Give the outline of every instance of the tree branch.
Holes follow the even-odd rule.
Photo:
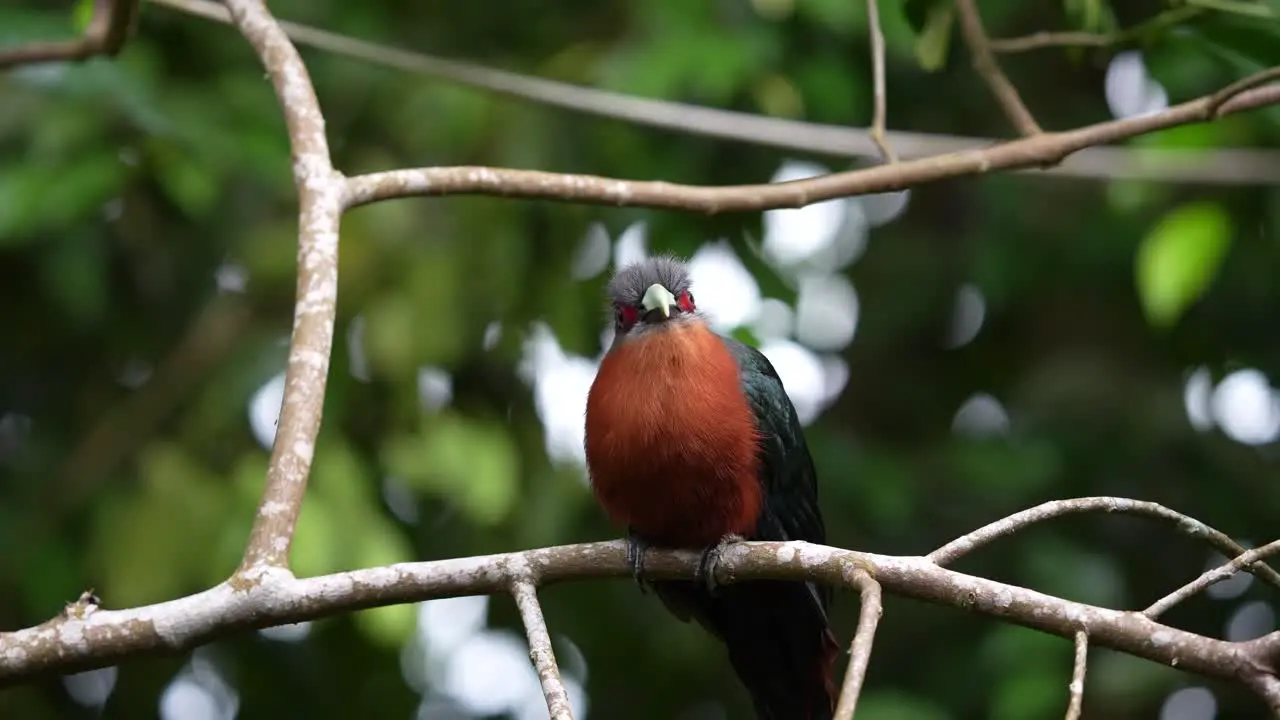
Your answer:
[[[1255,568],[1267,557],[1280,551],[1280,540],[1249,550],[1236,556],[1227,563],[1202,573],[1199,577],[1154,603],[1142,612],[1149,618],[1155,619],[1173,607],[1216,583],[1231,577],[1241,569],[1251,565]]]
[[[348,208],[397,197],[481,194],[606,205],[676,209],[709,213],[800,207],[833,198],[899,190],[939,180],[1006,169],[1050,165],[1083,148],[1124,139],[1180,125],[1207,120],[1210,95],[1155,113],[1104,122],[1065,132],[1044,133],[1007,142],[982,150],[973,150],[782,183],[717,187],[693,186],[651,181],[630,181],[592,176],[485,167],[439,167],[395,170],[350,177],[346,202]],[[1280,103],[1280,86],[1268,86],[1243,92],[1220,106],[1219,113],[1232,113]]]
[[[531,580],[517,580],[511,584],[511,592],[515,599],[526,633],[530,648],[530,657],[536,669],[547,704],[550,720],[573,720],[571,708],[553,650],[551,640],[537,595],[536,587]]]
[[[874,157],[879,153],[867,130],[837,125],[802,122],[638,97],[547,80],[379,45],[304,25],[281,21],[281,27],[298,43],[340,55],[544,105],[671,131],[796,151],[847,157]],[[1086,147],[1056,166],[1034,170],[1035,174],[1088,178],[1128,179],[1205,184],[1267,184],[1280,182],[1280,152],[1260,148],[1184,149]],[[886,138],[900,158],[911,159],[985,149],[997,141],[991,139],[885,130]],[[209,0],[150,0],[155,4],[213,21],[230,23],[228,13],[220,4]]]
[[[1201,539],[1228,557],[1233,557],[1237,568],[1248,567],[1248,571],[1275,587],[1280,588],[1280,575],[1261,560],[1260,549],[1248,551],[1226,535],[1200,521],[1156,503],[1113,497],[1102,496],[1050,501],[996,521],[952,541],[928,555],[928,559],[943,567],[995,540],[1009,536],[1030,525],[1066,515],[1098,512],[1127,514],[1164,520],[1174,523],[1179,531],[1191,537]]]
[[[292,536],[304,495],[320,425],[334,331],[337,289],[338,244],[344,180],[332,167],[325,132],[325,123],[307,71],[298,53],[261,0],[225,0],[236,25],[254,49],[271,80],[285,118],[293,161],[293,174],[300,205],[297,296],[283,399],[263,497],[239,572],[247,575],[267,567],[287,567]]]
[[[73,40],[34,42],[13,48],[0,49],[0,70],[23,65],[59,61],[81,61],[99,55],[114,57],[121,51],[135,22],[139,8],[139,0],[95,0],[91,20],[81,36]]]
[[[40,626],[0,635],[0,685],[8,685],[48,672],[66,673],[110,664],[142,653],[186,650],[238,630],[292,623],[364,608],[447,597],[508,592],[514,582],[536,578],[539,585],[596,578],[629,578],[631,571],[625,559],[625,542],[614,541],[546,548],[506,554],[394,565],[299,579],[283,568],[265,567],[251,578],[236,577],[209,590],[176,600],[127,610],[88,609],[78,616],[61,614]],[[844,588],[857,585],[855,568],[870,568],[876,581],[891,594],[958,608],[1071,639],[1082,629],[1096,644],[1208,677],[1246,683],[1253,687],[1276,674],[1269,646],[1257,642],[1235,643],[1206,637],[1161,624],[1138,613],[1113,610],[1060,599],[1031,590],[944,569],[926,558],[877,555],[797,542],[779,543],[743,542],[726,549],[716,579],[725,583],[765,579],[810,580]],[[650,550],[646,556],[646,575],[660,579],[690,578],[698,570],[699,552]]]
[[[878,9],[878,0],[866,0],[869,28],[871,54],[873,70],[873,88],[874,102],[873,121],[869,133],[871,139],[875,144],[885,162],[892,163],[897,161],[896,155],[886,137],[886,127],[887,105],[885,81],[885,42],[881,26]]]
[[[994,51],[1004,53],[1016,53],[1050,47],[1105,47],[1133,43],[1150,37],[1159,32],[1197,17],[1206,12],[1205,8],[1189,5],[1183,5],[1171,8],[1131,27],[1106,34],[1099,34],[1083,32],[1038,32],[1022,37],[990,40],[989,45]]]
[[[860,589],[859,620],[851,646],[850,657],[838,703],[833,716],[834,720],[853,720],[861,690],[869,664],[878,624],[883,612],[881,587],[867,571],[855,566],[852,573],[851,583]]]
[[[1001,69],[989,42],[974,0],[954,0],[963,35],[972,55],[974,67],[988,85],[1007,116],[1018,131],[1025,136],[1034,136],[1042,132],[1035,120],[1022,101],[1016,89]]]

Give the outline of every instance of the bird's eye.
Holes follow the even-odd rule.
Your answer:
[[[684,312],[693,312],[696,308],[693,294],[687,291],[680,294],[677,300],[680,307]]]
[[[616,308],[616,320],[618,325],[625,329],[631,327],[638,321],[639,315],[639,311],[636,307],[628,305],[623,305]]]

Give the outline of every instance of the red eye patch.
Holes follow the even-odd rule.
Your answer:
[[[619,311],[619,315],[620,321],[623,326],[630,326],[636,323],[639,316],[639,312],[637,308],[633,306],[622,306]]]
[[[681,309],[685,312],[693,312],[696,308],[692,294],[688,292],[684,292],[676,299]]]

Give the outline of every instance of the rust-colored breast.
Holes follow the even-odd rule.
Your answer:
[[[651,542],[684,547],[707,546],[729,533],[750,534],[761,512],[762,491],[758,477],[758,435],[753,415],[740,387],[738,365],[721,340],[702,324],[670,329],[626,344],[606,355],[589,394],[586,415],[586,454],[595,494],[610,517],[619,524],[629,525]]]

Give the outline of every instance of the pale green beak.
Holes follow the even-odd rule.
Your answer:
[[[676,302],[674,295],[660,283],[656,283],[648,287],[641,301],[642,306],[646,312],[659,310],[665,318],[670,318],[670,309]]]

